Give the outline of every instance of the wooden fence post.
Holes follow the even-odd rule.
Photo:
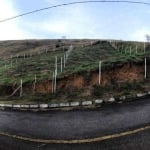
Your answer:
[[[132,51],[131,46],[130,48],[130,57],[132,53]]]
[[[101,85],[101,66],[102,62],[100,60],[99,62],[99,85]]]
[[[64,56],[64,69],[66,66],[66,62],[65,53]]]
[[[62,61],[63,61],[61,56],[61,74],[62,72],[62,68],[63,70],[62,65]]]
[[[144,76],[146,80],[147,77],[147,60],[145,56],[145,75]]]
[[[56,93],[57,81],[57,74],[55,69],[54,78],[54,93]]]
[[[54,76],[55,76],[53,71],[52,78],[52,93],[54,93]]]
[[[55,65],[56,75],[57,73],[57,56],[55,56]]]
[[[22,80],[21,78],[20,87],[20,97],[22,97],[22,92],[23,94],[22,89]]]
[[[137,44],[136,47],[136,55],[138,53],[137,48]]]

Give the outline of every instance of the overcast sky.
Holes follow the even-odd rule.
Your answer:
[[[150,6],[143,5],[139,5],[123,3],[89,3],[87,4],[79,4],[55,8],[29,15],[14,19],[6,22],[0,23],[0,40],[28,39],[47,39],[60,38],[65,35],[68,38],[87,38],[110,39],[132,40],[145,41],[145,34],[150,34]],[[41,8],[63,3],[66,3],[81,0],[19,0],[0,0],[0,20],[20,14],[26,12]],[[149,2],[149,0],[143,0],[143,2]]]

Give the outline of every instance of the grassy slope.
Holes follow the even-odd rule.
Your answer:
[[[89,40],[66,41],[56,40],[42,40],[36,41],[33,40],[29,41],[8,41],[0,42],[0,53],[2,57],[0,61],[0,84],[12,84],[19,83],[21,78],[25,82],[32,82],[36,73],[38,80],[48,79],[52,79],[52,74],[54,70],[55,56],[57,56],[58,60],[58,77],[60,78],[67,75],[83,71],[89,71],[97,69],[99,60],[103,60],[103,66],[108,66],[115,62],[138,61],[142,60],[144,55],[143,50],[143,43],[131,42],[118,42],[115,48],[107,41],[94,41],[91,46]],[[66,68],[64,68],[62,74],[60,71],[60,58],[63,57],[68,48],[72,42],[75,48],[69,53],[69,56],[67,61]],[[150,51],[148,49],[145,55],[150,55]],[[138,52],[136,55],[136,45],[138,45]],[[130,56],[130,46],[132,49],[132,53]],[[44,52],[47,47],[48,53]],[[25,53],[25,58],[23,57]],[[83,47],[82,45],[86,45]]]
[[[98,69],[98,64],[101,59],[103,63],[102,67],[108,67],[112,65],[112,64],[128,62],[130,61],[135,62],[143,61],[145,56],[150,56],[150,48],[146,46],[146,52],[144,55],[144,44],[139,42],[125,42],[119,41],[115,44],[108,41],[89,40],[25,40],[23,41],[1,41],[0,44],[0,85],[10,85],[19,84],[21,79],[23,79],[23,82],[33,82],[35,74],[37,75],[37,80],[51,79],[54,70],[55,58],[56,55],[58,59],[58,78],[62,78],[64,76],[71,74]],[[63,93],[61,98],[61,93],[54,95],[50,94],[43,96],[30,95],[23,97],[20,102],[20,97],[16,97],[7,99],[7,101],[3,101],[3,103],[25,103],[46,102],[58,102],[58,98],[57,95],[59,96],[59,100],[64,101],[73,100],[73,95],[78,95],[77,97],[75,96],[74,99],[82,100],[82,97],[80,97],[80,93],[82,93],[82,90],[78,91],[71,91],[74,93],[66,92],[68,93]],[[74,48],[70,53],[67,61],[66,68],[63,68],[62,74],[60,71],[60,58],[65,56],[64,55],[68,48],[72,44]],[[130,48],[131,46],[132,52],[130,56]],[[6,98],[2,97],[0,98],[3,100]],[[136,44],[137,46],[137,53],[136,53]],[[46,54],[46,47],[48,51]],[[91,41],[93,42],[91,46]],[[25,53],[25,58],[23,57]],[[90,99],[93,97],[89,97]]]

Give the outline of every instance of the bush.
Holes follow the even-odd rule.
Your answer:
[[[58,43],[54,46],[57,48],[61,47],[60,46],[60,44]]]
[[[132,88],[132,84],[128,82],[127,81],[124,85],[124,89],[128,91],[130,91]]]
[[[132,89],[135,90],[143,90],[142,83],[135,81],[134,81],[132,85]]]
[[[93,88],[92,95],[98,97],[103,95],[104,91],[104,89],[98,85],[94,85]]]
[[[79,90],[75,89],[71,89],[67,91],[67,97],[70,98],[74,98],[79,96],[80,92]]]

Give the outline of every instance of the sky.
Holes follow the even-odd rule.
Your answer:
[[[94,39],[114,39],[123,40],[142,41],[146,41],[145,35],[150,33],[150,6],[145,5],[141,5],[122,3],[89,3],[85,4],[79,4],[54,8],[36,13],[17,18],[15,19],[0,23],[0,40],[9,40],[32,39],[60,39],[64,36],[68,39],[81,39],[85,38]],[[68,3],[82,0],[18,0],[0,0],[0,20],[24,13],[30,11],[37,9],[55,5],[64,3]],[[141,2],[149,2],[149,0],[144,0]]]

